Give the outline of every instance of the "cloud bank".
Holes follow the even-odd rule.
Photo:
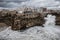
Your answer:
[[[58,0],[0,0],[0,7],[9,8],[13,8],[22,6],[26,6],[37,7],[41,7],[54,8],[60,8],[60,1]]]
[[[29,6],[39,7],[43,7],[54,8],[60,8],[60,1],[52,0],[31,0],[29,1],[24,3],[24,5]]]
[[[0,8],[11,8],[20,7],[22,2],[28,1],[26,0],[0,0]]]

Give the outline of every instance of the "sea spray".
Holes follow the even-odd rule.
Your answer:
[[[56,16],[53,15],[53,16],[50,14],[48,14],[47,17],[43,18],[46,20],[45,24],[42,24],[46,27],[51,26],[55,26],[55,20],[56,22],[55,18],[56,20]]]

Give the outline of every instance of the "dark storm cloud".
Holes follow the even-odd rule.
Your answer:
[[[9,8],[14,7],[18,7],[22,1],[23,2],[27,1],[29,0],[0,0],[0,7]]]
[[[3,2],[5,0],[0,0],[0,2]]]
[[[27,1],[25,0],[3,0],[6,1]]]

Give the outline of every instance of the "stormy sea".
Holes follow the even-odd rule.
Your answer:
[[[0,29],[1,30],[0,33],[0,40],[60,40],[60,26],[55,25],[56,18],[55,20],[56,16],[52,15],[46,15],[48,16],[44,18],[46,21],[44,25],[43,23],[44,27],[40,26],[35,26],[28,29],[22,32],[19,32],[22,30],[14,31],[10,29],[12,28],[9,27]],[[46,7],[50,9],[57,9],[55,8],[60,9],[60,1],[58,0],[23,0],[25,1],[17,0],[18,1],[14,0],[0,0],[0,9],[12,8],[16,8],[24,6],[29,6],[38,8],[36,7]]]
[[[10,29],[12,28],[9,27],[4,30],[0,32],[0,40],[60,40],[60,26],[56,26],[55,23],[55,18],[57,17],[50,15],[46,15],[48,16],[44,18],[46,21],[44,25],[43,23],[44,27],[38,26],[32,27],[22,32],[21,33],[19,29],[19,31],[14,31]],[[52,19],[52,20],[51,21],[51,19]]]

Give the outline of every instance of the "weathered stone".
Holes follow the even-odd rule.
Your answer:
[[[29,28],[29,27],[33,27],[33,26],[42,26],[45,23],[44,17],[46,17],[47,16],[47,14],[51,14],[56,16],[56,25],[60,25],[60,15],[59,12],[55,12],[56,11],[50,10],[49,12],[45,12],[45,10],[47,10],[47,9],[44,9],[44,12],[40,13],[39,12],[33,12],[32,10],[30,11],[30,10],[27,11],[27,10],[24,12],[23,13],[19,13],[15,10],[14,11],[9,11],[9,10],[2,10],[2,11],[0,11],[0,23],[4,23],[7,24],[8,26],[11,26],[11,28],[12,30],[21,30],[21,29]],[[32,12],[31,11],[32,11]]]
[[[40,13],[36,14],[25,14],[21,16],[20,14],[19,19],[17,14],[17,17],[13,18],[12,18],[14,22],[13,21],[12,29],[19,30],[23,28],[31,27],[36,26],[40,26],[44,23],[44,19]]]

